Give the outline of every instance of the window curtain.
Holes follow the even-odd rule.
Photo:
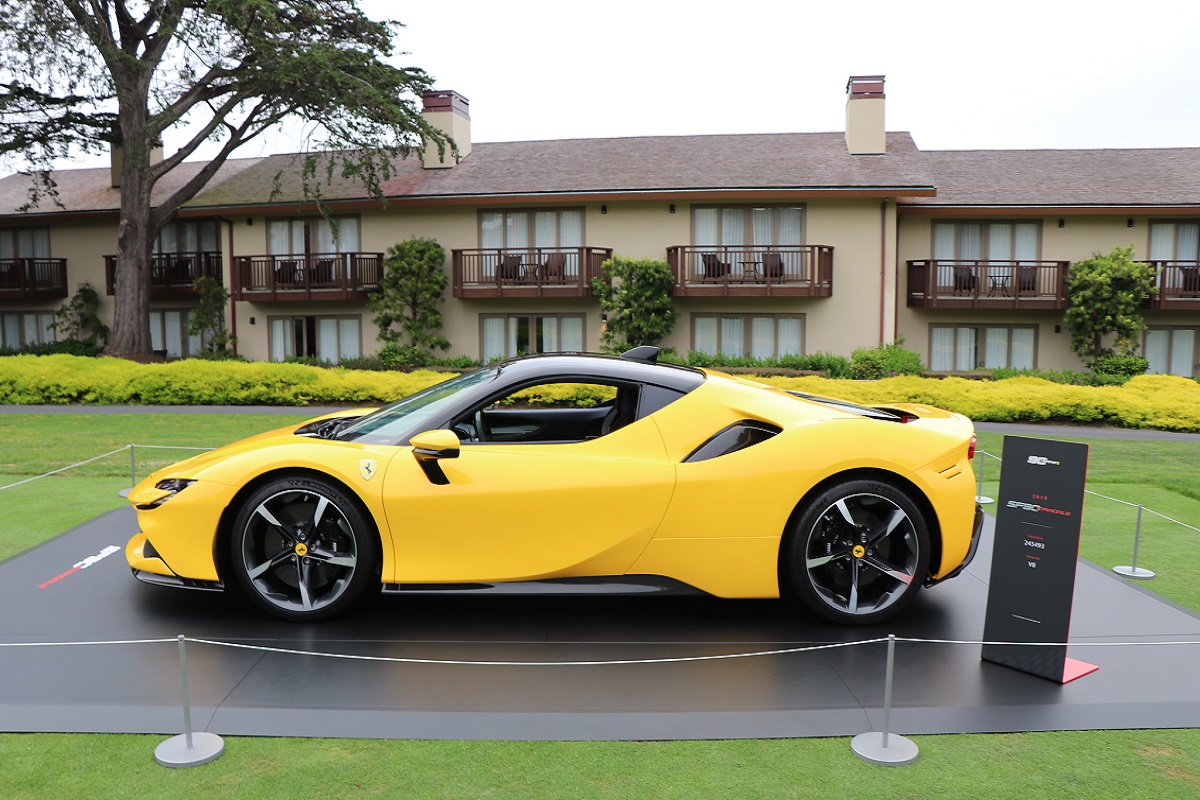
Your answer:
[[[181,312],[173,310],[163,311],[163,347],[166,351],[168,357],[178,358],[183,356],[183,318]]]
[[[1164,374],[1169,372],[1170,338],[1170,331],[1165,329],[1151,329],[1147,331],[1145,339],[1144,356],[1149,361],[1148,374]]]
[[[280,255],[284,256],[292,254],[291,225],[288,220],[271,220],[268,225],[268,250],[271,255]]]
[[[338,340],[338,322],[336,318],[317,318],[316,323],[316,354],[319,359],[336,363],[339,359]]]
[[[1186,377],[1192,377],[1195,363],[1195,345],[1196,333],[1195,329],[1176,329],[1171,332],[1171,355],[1169,368],[1170,374]]]
[[[1008,354],[1009,328],[985,328],[984,343],[984,368],[1006,367],[1008,360]]]
[[[934,223],[933,228],[933,259],[949,261],[956,258],[955,245],[955,225],[951,223]],[[939,265],[937,271],[937,286],[947,290],[953,286],[954,269],[952,265]]]
[[[753,208],[751,214],[752,244],[757,247],[764,247],[778,243],[776,239],[774,214],[772,208]]]
[[[802,319],[795,317],[784,317],[776,319],[777,329],[777,356],[803,354],[803,332]]]
[[[504,357],[506,353],[505,346],[505,319],[501,317],[487,317],[482,320],[482,356],[485,362]]]
[[[955,369],[961,371],[967,371],[975,369],[976,364],[977,338],[977,328],[957,328],[955,355]]]
[[[7,347],[17,348],[22,344],[21,340],[20,315],[14,314],[5,314],[3,317],[3,339],[2,344]]]
[[[751,332],[750,355],[755,358],[773,358],[775,354],[775,320],[771,317],[756,317],[751,318],[750,324]]]
[[[1200,259],[1200,224],[1187,223],[1178,225],[1178,240],[1175,258],[1179,260],[1194,261]]]
[[[537,352],[560,352],[558,319],[552,316],[539,317],[540,337],[540,346]]]
[[[745,324],[742,317],[721,317],[720,345],[719,350],[722,354],[737,356],[744,356],[746,351],[745,340]]]
[[[584,351],[583,328],[583,317],[575,316],[559,317],[559,326],[560,346],[561,350],[571,352],[580,352]]]
[[[721,212],[721,244],[725,245],[734,246],[745,244],[746,233],[745,228],[745,210],[740,208],[723,208]]]
[[[785,246],[797,246],[803,244],[803,208],[797,207],[793,208],[783,208],[777,209],[779,220],[779,230],[776,243]]]
[[[1011,329],[1011,350],[1009,366],[1014,369],[1035,369],[1035,329],[1022,327]]]
[[[693,347],[695,351],[710,355],[715,355],[719,353],[718,321],[716,317],[702,316],[693,316],[692,320],[693,326]]]
[[[338,323],[339,359],[357,358],[361,356],[360,341],[360,320],[356,318],[339,318]]]
[[[955,329],[950,327],[932,327],[931,334],[930,369],[937,371],[951,371],[954,367],[954,353]]]
[[[284,318],[276,318],[269,321],[269,356],[271,361],[282,361],[291,355],[291,320]]]

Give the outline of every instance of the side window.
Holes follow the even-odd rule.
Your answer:
[[[453,421],[452,428],[462,441],[477,443],[566,443],[598,438],[621,428],[638,418],[640,388],[633,385],[558,381],[527,386],[490,401]]]

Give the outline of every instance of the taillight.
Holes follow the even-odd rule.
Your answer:
[[[968,450],[968,460],[974,459],[975,454],[977,441],[977,437],[974,433],[971,438]]]

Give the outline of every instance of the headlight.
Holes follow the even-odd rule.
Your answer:
[[[196,482],[194,479],[171,478],[161,480],[156,484],[155,488],[166,493],[149,503],[137,505],[137,509],[146,510],[156,508],[164,503],[179,492]]]

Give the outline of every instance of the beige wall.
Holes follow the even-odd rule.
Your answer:
[[[1070,350],[1061,312],[948,311],[907,308],[907,261],[932,257],[932,221],[953,217],[897,216],[893,202],[883,208],[885,252],[881,263],[881,206],[879,199],[842,200],[817,199],[805,203],[806,242],[834,246],[834,290],[831,298],[676,298],[680,319],[665,344],[685,354],[692,346],[691,315],[696,313],[803,314],[806,353],[827,352],[848,356],[854,349],[879,343],[881,316],[884,342],[898,336],[928,362],[930,324],[1029,324],[1037,327],[1037,366],[1047,369],[1081,368],[1082,364]],[[668,246],[691,244],[691,204],[665,200],[584,203],[584,242],[591,247],[610,247],[619,256],[664,259]],[[381,252],[411,236],[432,237],[449,250],[478,247],[478,207],[459,206],[415,209],[397,206],[360,213],[362,249]],[[453,345],[448,355],[480,356],[479,316],[487,314],[582,313],[586,348],[599,348],[602,323],[595,298],[456,300],[448,286],[444,305],[444,332]],[[1136,257],[1147,257],[1150,218],[1119,216],[1064,216],[1041,217],[1041,259],[1074,261],[1132,243]],[[116,252],[116,222],[66,222],[51,226],[51,256],[68,259],[68,291],[89,280],[101,293],[101,315],[111,321],[112,300],[105,292],[103,255]],[[252,360],[268,359],[268,319],[275,316],[352,314],[361,317],[361,352],[374,353],[381,346],[366,303],[237,303],[234,321],[241,354]],[[267,215],[225,217],[219,228],[220,245],[228,272],[231,238],[233,255],[253,255],[267,252]],[[1179,313],[1147,312],[1148,322],[1157,325],[1188,325]],[[59,303],[5,303],[4,311],[32,311],[56,308]],[[194,300],[155,299],[152,309],[194,307]],[[515,203],[495,208],[520,208]]]

